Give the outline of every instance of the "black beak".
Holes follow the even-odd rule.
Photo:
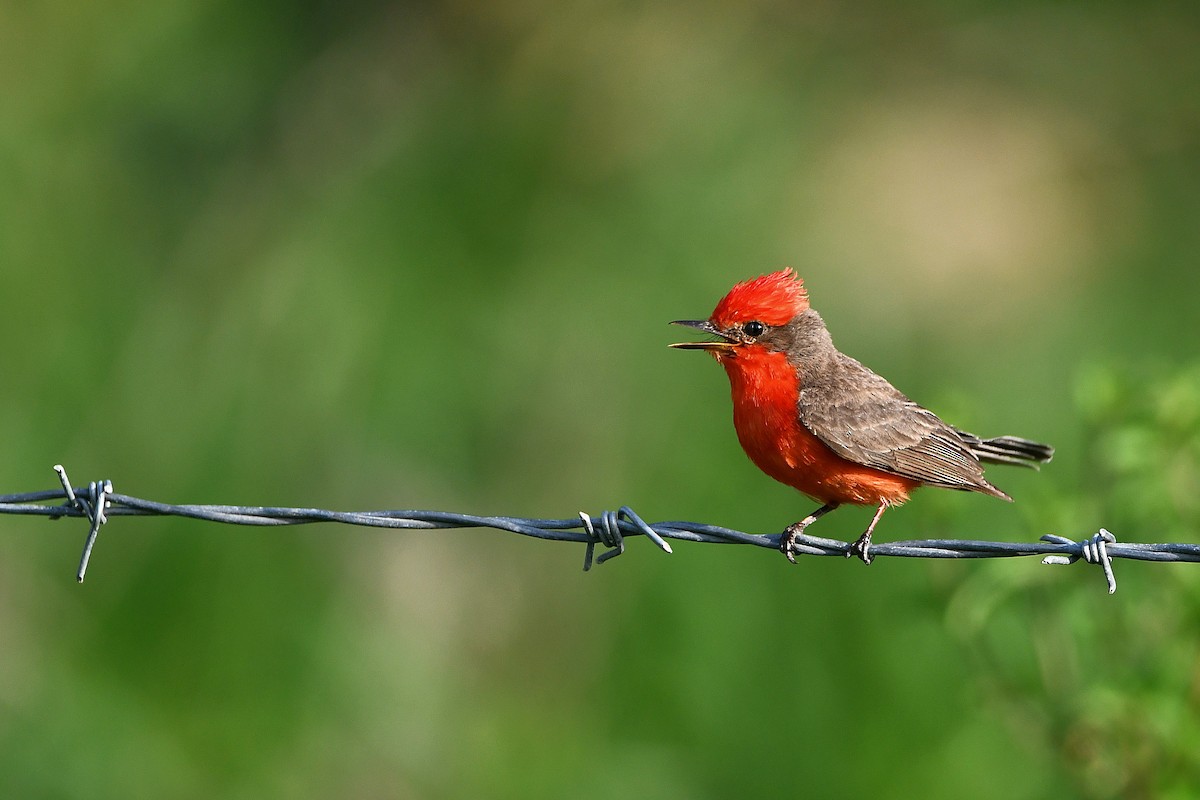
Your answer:
[[[702,332],[715,336],[720,337],[721,341],[702,342],[687,342],[671,344],[670,347],[681,349],[693,349],[713,351],[731,350],[736,344],[736,339],[720,331],[709,320],[677,320],[670,323],[671,324],[694,328]]]

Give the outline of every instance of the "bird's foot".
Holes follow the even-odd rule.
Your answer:
[[[811,515],[800,521],[788,526],[781,537],[779,548],[790,563],[797,564],[793,548],[797,539],[803,532],[808,525],[815,521],[815,517]]]
[[[779,546],[780,550],[792,565],[796,563],[795,555],[793,549],[799,536],[803,534],[806,528],[825,514],[837,508],[839,504],[830,502],[824,505],[803,519],[787,527],[781,536]]]
[[[855,542],[850,545],[845,555],[847,558],[854,557],[858,557],[863,563],[867,565],[871,564],[874,558],[870,553],[871,535],[871,531],[867,530]]]

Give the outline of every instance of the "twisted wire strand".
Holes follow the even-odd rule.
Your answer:
[[[82,583],[101,527],[114,516],[175,516],[220,523],[261,526],[292,525],[326,522],[399,529],[435,529],[490,528],[546,540],[586,543],[584,570],[624,553],[626,536],[644,535],[668,555],[673,551],[667,539],[705,543],[750,545],[779,550],[781,534],[754,534],[703,523],[672,520],[648,523],[628,506],[594,516],[582,511],[574,518],[550,519],[479,515],[427,510],[336,511],[313,508],[195,504],[169,504],[116,493],[110,480],[94,481],[85,488],[72,486],[61,464],[54,467],[63,488],[29,493],[0,495],[0,514],[38,515],[50,518],[79,517],[89,520],[89,529],[76,577]],[[932,539],[878,543],[871,547],[871,556],[918,558],[984,558],[1042,556],[1044,564],[1065,565],[1081,561],[1102,566],[1110,595],[1117,589],[1111,560],[1119,558],[1159,562],[1200,562],[1200,545],[1179,543],[1122,543],[1103,528],[1096,535],[1077,541],[1050,533],[1037,542],[1023,543],[955,539]],[[851,543],[801,534],[792,550],[798,555],[849,556]],[[593,559],[597,544],[607,549]]]

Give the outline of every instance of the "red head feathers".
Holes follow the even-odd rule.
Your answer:
[[[795,277],[790,267],[780,271],[749,280],[735,285],[717,305],[710,318],[718,328],[725,328],[735,323],[756,320],[770,326],[777,326],[785,324],[809,307],[808,297],[801,278]]]

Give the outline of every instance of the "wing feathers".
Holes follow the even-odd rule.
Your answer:
[[[838,455],[851,461],[924,483],[948,488],[978,491],[1007,499],[1006,495],[984,479],[979,460],[958,432],[929,411],[914,403],[883,379],[853,359],[839,353],[825,368],[803,375],[798,407],[801,422]]]

